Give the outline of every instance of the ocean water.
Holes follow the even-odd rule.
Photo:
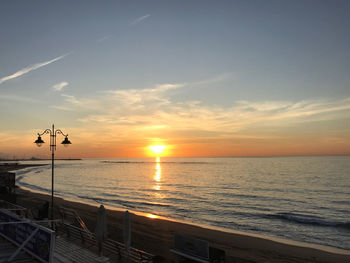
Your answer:
[[[326,245],[350,250],[350,156],[323,156],[321,157],[283,157],[261,158],[162,158],[158,160],[154,158],[136,159],[94,159],[70,161],[56,161],[55,170],[55,194],[60,196],[85,202],[107,205],[128,210],[152,214],[204,225],[255,233],[311,243]],[[45,166],[17,171],[17,184],[34,190],[51,192],[51,166]]]

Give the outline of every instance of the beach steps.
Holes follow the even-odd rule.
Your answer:
[[[64,238],[69,242],[73,242],[78,245],[78,244],[92,251],[97,252],[97,244],[95,234],[86,231],[82,228],[77,227],[69,224],[63,223],[58,229],[59,238],[58,236],[57,239]],[[111,259],[111,262],[127,262],[128,255],[124,244],[120,242],[110,239],[103,242],[103,250],[102,248],[103,255]],[[138,249],[134,248],[130,248],[129,258],[130,262],[138,263],[141,262],[151,262],[154,256],[154,255]]]
[[[81,218],[77,212],[73,209],[62,206],[60,206],[60,213],[62,217],[62,220],[64,223],[74,225],[76,222],[87,234],[88,232],[91,237],[91,233],[87,227],[85,223]]]

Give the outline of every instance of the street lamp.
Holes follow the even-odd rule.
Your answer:
[[[59,129],[54,130],[54,125],[52,125],[52,131],[51,129],[47,129],[42,133],[38,133],[38,137],[36,141],[34,143],[39,147],[40,147],[45,143],[42,139],[41,136],[45,134],[50,134],[50,150],[52,153],[52,177],[51,206],[51,220],[55,219],[54,218],[53,214],[54,206],[54,153],[56,149],[56,134],[60,134],[66,137],[65,138],[62,142],[61,144],[62,144],[66,147],[68,147],[71,143],[68,139],[68,134],[66,135]]]

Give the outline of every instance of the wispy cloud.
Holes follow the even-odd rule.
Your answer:
[[[65,81],[58,83],[52,86],[52,89],[55,91],[60,91],[67,86],[68,86],[69,83]]]
[[[13,95],[4,95],[0,94],[0,100],[6,100],[19,102],[32,103],[43,103],[43,101],[38,100],[26,97],[17,96]]]
[[[11,75],[0,78],[0,84],[1,84],[9,80],[17,78],[32,71],[48,65],[53,63],[63,58],[69,54],[65,54],[65,55],[60,56],[48,61],[43,62],[34,64],[26,67],[18,71]]]
[[[65,101],[64,105],[57,106],[53,106],[53,108],[62,110],[67,111],[77,110],[86,111],[86,110],[91,111],[97,111],[103,106],[98,103],[97,105],[95,99],[87,99],[85,98],[79,99],[72,95],[62,93],[61,95],[64,99]]]
[[[272,127],[276,130],[282,127],[300,125],[305,122],[333,120],[350,117],[350,99],[330,100],[282,101],[233,101],[230,107],[215,105],[207,105],[199,101],[179,101],[173,100],[170,91],[174,89],[183,88],[190,84],[181,84],[167,83],[156,85],[152,88],[121,90],[112,90],[106,91],[93,98],[81,98],[65,95],[65,104],[54,108],[65,110],[69,110],[82,113],[79,121],[91,127],[101,128],[112,131],[117,130],[125,134],[125,138],[138,137],[141,130],[144,137],[160,136],[164,134],[186,134],[186,139],[207,138],[228,138],[234,136],[244,136],[260,138],[259,128]]]
[[[203,85],[208,85],[226,81],[232,79],[232,77],[235,75],[231,72],[226,72],[228,73],[223,73],[216,76],[213,76],[209,78],[193,82],[189,83],[186,83],[187,86],[198,87],[202,86]]]
[[[130,25],[134,25],[139,23],[144,20],[150,17],[152,15],[148,14],[143,16],[142,16],[136,19],[130,23]]]
[[[96,41],[98,42],[102,42],[112,37],[114,35],[108,35],[104,36],[101,38]]]
[[[213,155],[218,147],[227,150],[227,154],[233,154],[228,149],[229,145],[235,145],[234,149],[239,149],[237,154],[260,154],[260,152],[255,152],[254,147],[262,147],[265,151],[268,147],[272,152],[276,145],[281,145],[280,148],[287,147],[292,141],[298,142],[301,147],[304,141],[313,139],[317,147],[324,141],[334,140],[340,145],[344,142],[348,143],[348,130],[350,126],[346,121],[350,118],[350,98],[340,99],[306,100],[294,101],[290,100],[280,101],[232,101],[231,106],[208,104],[198,101],[179,100],[178,92],[174,98],[174,90],[184,90],[192,85],[189,83],[164,83],[141,89],[111,90],[97,93],[93,96],[85,97],[62,94],[64,101],[61,105],[55,107],[56,109],[78,113],[79,133],[84,135],[85,140],[91,141],[93,136],[103,130],[103,134],[99,139],[99,147],[106,147],[111,151],[110,145],[125,145],[142,146],[147,141],[151,142],[158,138],[164,139],[168,143],[182,147],[190,146],[193,150],[194,145],[201,147],[196,154],[213,151]],[[342,123],[342,128],[335,134],[332,127],[332,123]],[[210,82],[205,80],[195,82],[199,84]],[[323,127],[322,133],[317,132],[319,127]]]

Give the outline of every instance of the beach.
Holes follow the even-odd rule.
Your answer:
[[[132,246],[164,258],[166,262],[176,262],[176,256],[170,251],[174,246],[174,234],[180,234],[208,241],[210,246],[216,248],[224,250],[226,254],[226,262],[270,262],[274,263],[283,262],[318,262],[323,263],[340,262],[350,262],[350,251],[318,245],[309,244],[287,240],[274,238],[234,231],[227,232],[219,230],[167,219],[163,218],[149,218],[143,215],[132,213],[131,217],[132,237]],[[94,231],[98,207],[91,205],[55,197],[55,208],[62,206],[71,208],[78,212],[78,213],[85,222],[90,231]],[[26,190],[19,187],[16,191],[18,204],[30,209],[38,208],[43,202],[49,201],[51,196]],[[118,241],[122,241],[122,228],[124,211],[113,209],[107,206],[107,217],[109,237]],[[58,209],[55,209],[55,217],[59,217]]]

